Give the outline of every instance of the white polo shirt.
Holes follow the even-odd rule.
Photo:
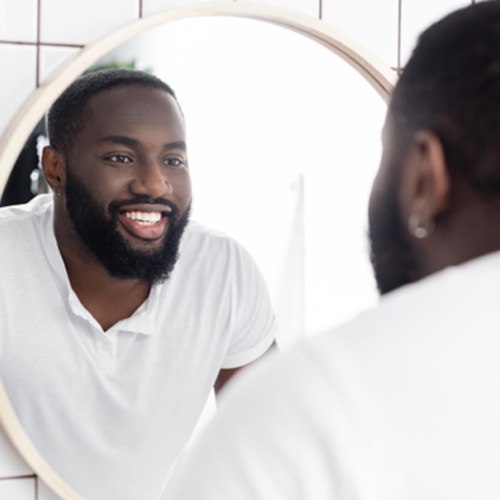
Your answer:
[[[0,375],[21,423],[48,463],[79,493],[91,499],[155,499],[159,497],[171,466],[187,441],[207,400],[220,369],[238,367],[253,361],[266,351],[273,341],[275,322],[265,284],[247,252],[233,240],[193,223],[189,224],[181,243],[180,258],[169,280],[152,288],[149,298],[131,317],[121,321],[105,332],[80,302],[71,288],[53,231],[53,211],[51,195],[41,195],[25,205],[0,209]]]
[[[386,295],[377,306],[338,328],[300,341],[287,352],[248,369],[224,391],[219,410],[197,443],[165,500],[498,500],[500,496],[500,311],[500,251],[443,271]]]

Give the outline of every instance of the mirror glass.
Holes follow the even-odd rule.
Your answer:
[[[303,336],[338,324],[374,302],[377,296],[369,262],[366,235],[366,215],[369,190],[378,165],[381,147],[380,132],[386,109],[384,100],[365,79],[342,59],[320,44],[290,30],[261,21],[231,17],[203,17],[173,21],[132,39],[98,61],[97,66],[132,64],[137,69],[150,70],[173,87],[186,117],[189,159],[194,197],[192,219],[227,233],[243,243],[254,257],[267,282],[280,326],[277,342],[284,347]]]

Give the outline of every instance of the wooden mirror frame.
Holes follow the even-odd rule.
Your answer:
[[[214,16],[236,17],[262,21],[294,31],[324,46],[344,60],[358,72],[376,91],[387,103],[396,78],[396,74],[353,40],[329,26],[326,22],[282,8],[240,1],[236,2],[226,2],[219,3],[202,3],[172,8],[135,21],[85,46],[82,50],[32,93],[12,120],[0,140],[0,193],[3,191],[12,168],[20,152],[31,132],[53,102],[72,81],[111,50],[152,28],[177,20],[190,18]],[[10,403],[0,379],[0,424],[18,452],[36,474],[55,494],[64,499],[73,500],[81,499],[50,467],[36,449],[22,428]]]

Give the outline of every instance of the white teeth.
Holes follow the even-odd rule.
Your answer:
[[[127,218],[138,222],[143,224],[152,225],[160,221],[161,219],[161,212],[148,212],[132,211],[125,214]]]

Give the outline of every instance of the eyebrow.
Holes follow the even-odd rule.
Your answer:
[[[114,143],[124,145],[130,147],[135,147],[139,145],[139,141],[135,139],[131,138],[127,136],[114,135],[110,135],[98,139],[98,143]],[[170,150],[175,149],[187,150],[186,142],[181,140],[182,141],[176,141],[164,144],[164,149]]]
[[[99,144],[100,143],[114,143],[132,147],[138,145],[138,141],[129,137],[125,136],[113,135],[109,135],[98,139]]]
[[[173,149],[180,149],[184,151],[186,151],[187,148],[186,143],[185,141],[177,141],[173,142],[165,144],[164,148],[169,150]]]

